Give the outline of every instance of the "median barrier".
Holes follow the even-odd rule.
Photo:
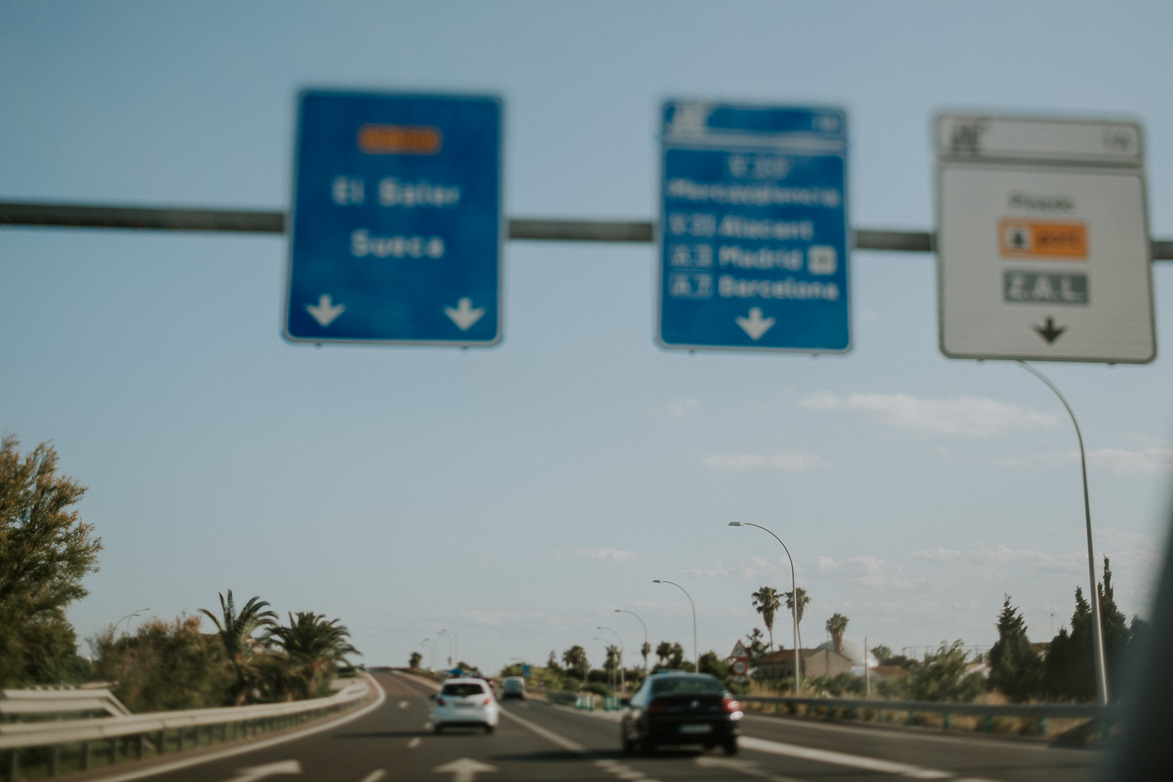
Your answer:
[[[814,716],[827,720],[848,720],[910,725],[928,725],[927,716],[934,715],[943,730],[953,729],[953,716],[973,717],[982,732],[993,733],[996,726],[1018,725],[1018,735],[1046,736],[1048,720],[1071,720],[1097,723],[1100,739],[1107,738],[1116,720],[1117,707],[1093,704],[986,704],[909,701],[884,701],[867,699],[780,697],[750,696],[737,696],[743,707],[754,707],[765,714],[767,706],[776,715],[784,714]]]

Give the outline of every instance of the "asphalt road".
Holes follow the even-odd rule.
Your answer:
[[[830,782],[885,779],[954,780],[965,782],[986,780],[1073,781],[1101,779],[1107,757],[1099,751],[1054,748],[1039,743],[972,737],[958,738],[863,726],[859,727],[750,716],[741,723],[741,751],[735,758],[691,748],[665,748],[648,757],[621,753],[616,714],[587,713],[530,700],[505,702],[499,729],[491,736],[478,729],[449,729],[437,736],[431,730],[428,695],[436,690],[427,682],[401,674],[374,674],[386,698],[361,717],[300,738],[172,770],[161,768],[143,779],[171,782],[254,782],[258,780],[334,782],[395,782],[406,780],[441,782],[506,782],[510,780],[624,780],[628,782],[697,782],[704,780],[816,780]]]

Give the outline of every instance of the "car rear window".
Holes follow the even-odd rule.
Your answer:
[[[482,685],[475,683],[455,683],[443,685],[442,694],[453,696],[468,696],[484,694],[485,691]]]
[[[657,695],[670,694],[698,694],[723,695],[725,691],[723,686],[717,679],[705,677],[666,677],[652,681],[652,693]]]

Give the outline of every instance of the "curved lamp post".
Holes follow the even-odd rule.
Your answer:
[[[129,637],[129,627],[132,619],[138,616],[143,612],[150,610],[150,607],[139,609],[121,618],[115,623],[115,627],[126,619],[127,627],[125,634]]]
[[[429,666],[429,670],[434,670],[437,654],[435,640],[429,637],[424,639],[420,642],[421,646],[425,646],[431,653],[431,665]]]
[[[793,560],[787,547],[776,534],[763,526],[751,523],[732,521],[727,525],[732,527],[749,526],[756,527],[765,531],[775,538],[782,546],[790,562],[792,581],[792,593],[794,604],[792,612],[794,643],[794,690],[796,694],[799,692],[801,679],[801,660],[798,637],[798,620],[797,615],[799,608],[799,598],[796,587],[795,572]]]
[[[623,670],[623,653],[624,649],[622,640],[619,634],[614,629],[597,625],[596,630],[606,630],[615,634],[617,639],[619,642],[619,657],[620,679],[620,692],[625,692],[625,674]]]
[[[1109,697],[1099,596],[1099,592],[1096,580],[1094,551],[1085,452],[1081,431],[1074,412],[1058,388],[1038,370],[1024,361],[1017,361],[1022,367],[1036,376],[1052,390],[1062,403],[1074,424],[1080,449],[1089,569],[1091,588],[1091,601],[1094,629],[1094,660],[1096,671],[1096,683],[1098,699],[1101,704],[1106,705]]]
[[[448,633],[451,637],[450,653],[448,659],[448,664],[450,668],[453,664],[453,656],[455,655],[457,659],[459,658],[457,637],[454,632],[446,629],[439,630],[436,635]]]
[[[661,579],[657,579],[652,581],[657,584],[662,583],[670,584],[677,587],[685,594],[689,601],[692,608],[694,639],[694,671],[699,673],[699,657],[697,643],[697,630],[695,604],[693,602],[691,597],[684,588],[674,582]]]
[[[646,647],[648,644],[648,639],[646,625],[640,617],[632,611],[623,609],[615,609],[614,612],[621,612],[630,614],[636,617],[643,628],[645,641],[644,642]],[[645,678],[648,674],[647,656],[643,654],[645,662]],[[642,648],[641,653],[642,655]]]

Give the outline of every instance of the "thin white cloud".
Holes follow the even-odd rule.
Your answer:
[[[925,436],[954,436],[984,438],[1024,428],[1053,428],[1061,423],[1058,414],[1037,412],[1024,407],[988,398],[962,395],[951,399],[922,398],[907,394],[852,394],[845,396],[823,392],[805,397],[797,403],[800,407],[823,412],[847,412],[889,427],[911,431]]]
[[[638,555],[632,552],[607,548],[580,549],[577,553],[588,559],[600,561],[604,561],[625,562],[637,558]]]
[[[1135,451],[1116,448],[1106,448],[1090,451],[1087,455],[1089,463],[1109,470],[1118,475],[1141,473],[1151,475],[1173,472],[1173,448],[1164,448],[1153,447]]]
[[[1147,475],[1158,475],[1166,473],[1173,473],[1173,448],[1161,447],[1151,447],[1138,450],[1131,450],[1119,448],[1105,448],[1087,451],[1087,462],[1092,466],[1107,470],[1119,476],[1140,474]],[[1079,463],[1079,450],[1074,448],[1069,450],[1015,456],[994,460],[995,465],[1010,467],[1032,467],[1040,464],[1051,465]]]
[[[671,403],[667,407],[668,413],[675,418],[681,419],[690,413],[700,408],[702,404],[695,398],[690,397],[686,399]]]
[[[703,578],[720,578],[727,577],[731,572],[729,568],[725,565],[723,561],[719,560],[714,563],[706,567],[687,570],[682,572],[686,575]]]
[[[807,453],[783,453],[771,454],[742,453],[738,454],[713,454],[705,457],[704,462],[707,467],[717,470],[734,471],[769,470],[798,471],[826,467],[831,464],[828,460],[818,455]]]

